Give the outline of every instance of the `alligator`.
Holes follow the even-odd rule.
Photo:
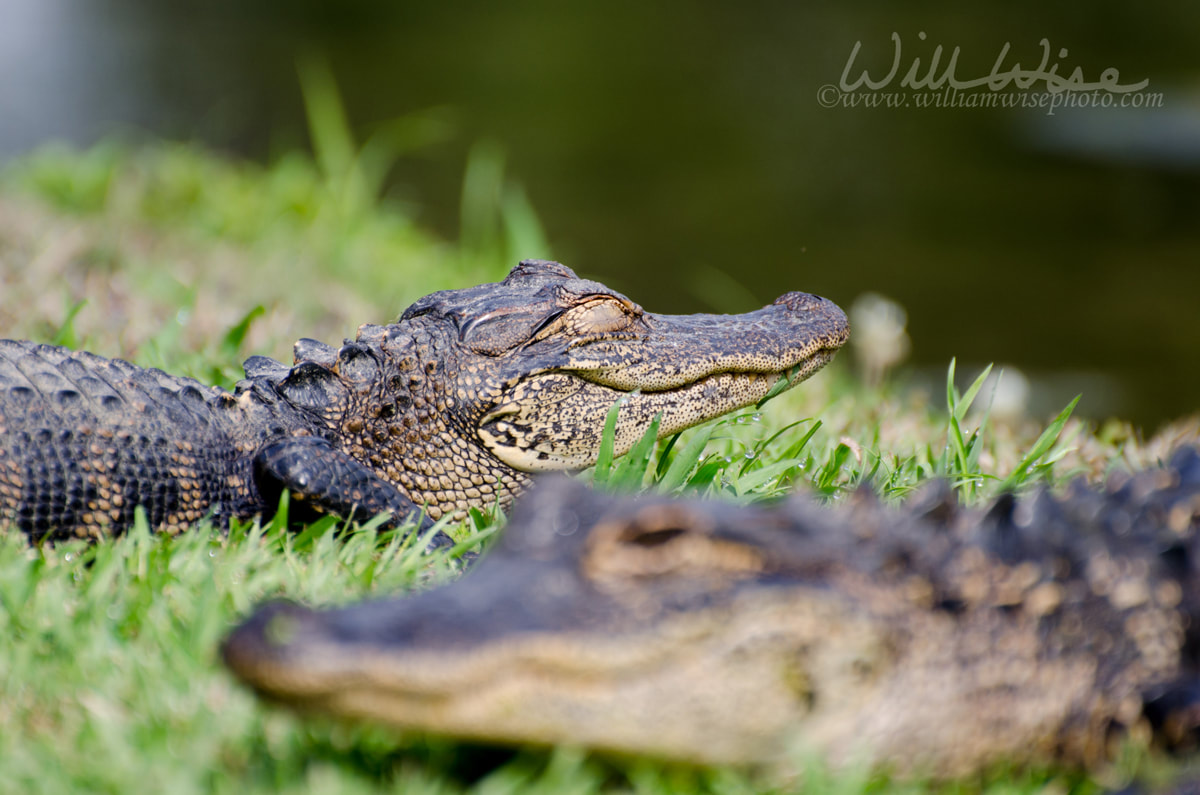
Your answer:
[[[604,753],[792,772],[816,757],[835,765],[878,763],[898,773],[951,778],[1002,764],[1063,764],[1101,770],[1120,741],[1143,743],[1153,737],[1175,747],[1191,742],[1200,720],[1200,451],[1181,447],[1168,467],[1112,476],[1102,489],[1075,483],[1061,498],[1045,490],[1025,497],[1000,496],[988,510],[960,507],[943,485],[901,507],[885,505],[863,488],[831,507],[797,495],[771,508],[656,496],[635,498],[598,494],[565,475],[553,475],[518,502],[504,536],[475,567],[454,582],[421,593],[326,610],[277,601],[262,606],[228,636],[221,649],[227,667],[264,697],[305,711],[379,721],[409,730],[497,744],[568,744]]]
[[[140,505],[154,529],[174,533],[205,517],[225,526],[231,517],[271,516],[285,493],[290,496],[290,518],[305,521],[323,513],[359,519],[386,513],[395,527],[421,512],[423,528],[444,515],[462,519],[471,507],[507,506],[536,471],[587,467],[596,460],[608,410],[621,400],[614,452],[626,452],[659,415],[661,437],[753,403],[805,379],[826,364],[848,337],[847,318],[833,302],[804,293],[790,292],[759,311],[738,315],[652,315],[624,296],[553,261],[521,261],[502,282],[433,293],[412,304],[394,325],[365,325],[339,349],[308,338],[295,343],[293,367],[263,356],[250,357],[233,392],[83,352],[19,341],[0,341],[0,525],[17,526],[33,539],[114,535],[130,525]],[[451,543],[441,533],[433,545]]]

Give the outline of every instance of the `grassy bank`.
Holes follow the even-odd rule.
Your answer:
[[[453,576],[452,560],[418,555],[402,535],[366,529],[345,535],[330,519],[293,534],[276,524],[238,526],[226,537],[203,528],[176,538],[155,538],[143,526],[112,542],[32,548],[21,537],[0,537],[0,771],[6,792],[428,792],[759,791],[758,783],[738,771],[686,771],[648,763],[616,768],[572,751],[523,752],[507,758],[460,748],[442,740],[398,736],[385,730],[303,720],[261,704],[227,675],[215,658],[219,638],[258,602],[279,596],[324,605],[425,586]],[[533,214],[491,150],[478,148],[465,172],[462,240],[443,242],[423,231],[406,208],[381,199],[369,148],[311,159],[293,154],[268,167],[238,163],[190,147],[103,145],[85,152],[46,149],[8,168],[0,182],[0,336],[55,341],[228,385],[240,375],[239,362],[251,352],[288,360],[291,341],[304,336],[336,341],[364,322],[387,323],[415,298],[435,290],[497,280],[522,256],[550,256]],[[698,491],[733,500],[765,499],[801,488],[834,499],[867,481],[888,497],[902,498],[930,478],[949,478],[966,501],[981,501],[999,490],[1103,475],[1112,468],[1150,465],[1195,424],[1182,423],[1147,441],[1119,422],[1096,429],[1069,416],[993,419],[981,381],[950,377],[945,393],[921,394],[894,383],[865,387],[845,353],[828,371],[761,407],[701,427],[584,475],[614,488]],[[1073,776],[995,775],[949,789],[1021,792],[1094,786]],[[810,792],[897,792],[921,788],[865,776],[812,774]],[[485,538],[495,524],[486,518],[458,536]]]

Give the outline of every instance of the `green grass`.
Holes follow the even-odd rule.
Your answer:
[[[364,527],[349,533],[328,519],[294,534],[281,523],[237,526],[226,537],[203,526],[179,537],[155,537],[141,524],[122,538],[92,546],[74,542],[32,548],[22,537],[0,536],[0,763],[4,791],[97,792],[758,792],[770,789],[738,770],[696,771],[643,762],[616,766],[571,750],[521,752],[499,760],[444,740],[309,720],[261,704],[226,673],[215,656],[221,636],[261,600],[283,597],[327,605],[429,586],[456,575],[452,555],[421,556],[406,535]],[[226,385],[238,378],[238,362],[251,352],[285,357],[295,337],[339,338],[363,321],[386,322],[422,293],[498,278],[521,255],[546,256],[544,237],[518,185],[503,176],[503,154],[486,142],[475,148],[464,175],[462,240],[448,244],[421,231],[404,209],[379,198],[384,174],[402,166],[401,153],[447,132],[436,112],[397,122],[360,146],[350,140],[322,66],[310,63],[302,71],[318,148],[316,159],[290,154],[269,167],[238,163],[189,146],[105,144],[83,152],[46,149],[8,169],[0,185],[0,333],[82,346]],[[1072,416],[1073,402],[1056,418],[999,423],[980,411],[982,376],[960,393],[951,362],[944,401],[890,384],[868,389],[852,374],[846,353],[827,373],[762,405],[658,442],[648,437],[628,456],[614,460],[609,449],[585,477],[610,490],[701,493],[733,501],[762,500],[804,489],[831,501],[867,483],[888,499],[902,499],[934,477],[950,481],[965,502],[979,502],[997,493],[1154,461],[1163,447],[1116,423],[1096,431]],[[1043,773],[997,774],[939,788],[943,791],[1024,793],[1092,787],[1086,780]],[[815,769],[808,774],[807,792],[909,792],[925,788],[860,773],[832,774]],[[474,528],[454,531],[470,543],[484,538],[496,525],[476,514]]]

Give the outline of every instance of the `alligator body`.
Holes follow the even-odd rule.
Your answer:
[[[410,306],[395,325],[366,325],[339,349],[305,338],[295,344],[293,367],[256,355],[245,362],[246,377],[232,393],[116,360],[25,342],[0,341],[0,524],[15,525],[36,538],[62,536],[97,537],[126,528],[140,504],[155,528],[174,532],[207,515],[218,522],[272,512],[287,491],[296,517],[328,512],[347,517],[390,513],[395,523],[422,509],[428,518],[464,515],[469,507],[508,503],[533,471],[585,467],[595,460],[607,410],[623,398],[616,452],[626,451],[659,412],[664,435],[761,400],[782,376],[796,384],[825,364],[848,336],[846,318],[832,302],[802,293],[789,293],[762,310],[738,316],[657,316],[597,282],[583,280],[557,262],[525,261],[502,282],[429,295]]]
[[[959,508],[946,495],[903,509],[885,507],[864,491],[832,509],[799,497],[770,509],[709,502],[602,496],[558,475],[520,501],[503,538],[475,568],[451,584],[417,595],[322,611],[285,603],[265,605],[227,638],[222,654],[234,673],[266,697],[308,710],[383,721],[406,728],[498,743],[571,744],[605,751],[713,764],[787,765],[816,753],[835,764],[872,760],[921,775],[956,776],[999,762],[1101,763],[1119,736],[1184,742],[1200,721],[1200,454],[1184,448],[1169,467],[1112,479],[1103,491],[1077,486],[1064,496],[1003,497],[987,512]]]

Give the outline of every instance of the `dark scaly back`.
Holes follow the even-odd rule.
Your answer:
[[[210,513],[216,517],[243,514],[246,501],[256,499],[245,486],[249,481],[242,470],[250,466],[244,429],[235,431],[228,415],[241,412],[233,395],[188,379],[83,352],[27,342],[0,341],[0,521],[14,524],[36,540],[48,534],[99,537],[128,527],[138,504],[150,506],[148,518],[152,527],[174,533]]]
[[[362,325],[356,340],[346,340],[339,349],[305,338],[295,344],[296,365],[288,371],[270,370],[270,377],[280,379],[272,388],[291,405],[320,421],[332,445],[374,471],[436,519],[446,515],[463,518],[470,507],[497,503],[506,508],[514,495],[528,482],[528,476],[503,464],[475,441],[478,422],[489,401],[479,396],[485,376],[477,371],[492,366],[475,358],[464,366],[453,329],[421,317],[389,326]]]
[[[1193,744],[1200,723],[1195,717],[1200,700],[1200,450],[1186,446],[1175,453],[1166,467],[1112,475],[1101,490],[1077,480],[1059,497],[1043,489],[1025,497],[1001,496],[986,513],[936,503],[930,516],[910,509],[883,511],[869,504],[853,515],[857,546],[838,551],[876,588],[916,594],[917,604],[954,618],[963,645],[991,649],[985,659],[994,663],[1005,641],[994,626],[1019,627],[1029,621],[1036,648],[1022,665],[1028,679],[1081,664],[1091,671],[1087,696],[1076,701],[1056,732],[1057,755],[1089,764],[1109,752],[1106,739],[1145,720],[1166,744]],[[1014,688],[1004,707],[1005,715],[976,714],[976,720],[1007,720],[1020,713],[1036,714],[1032,689]],[[904,605],[897,615],[911,614],[913,608]]]

